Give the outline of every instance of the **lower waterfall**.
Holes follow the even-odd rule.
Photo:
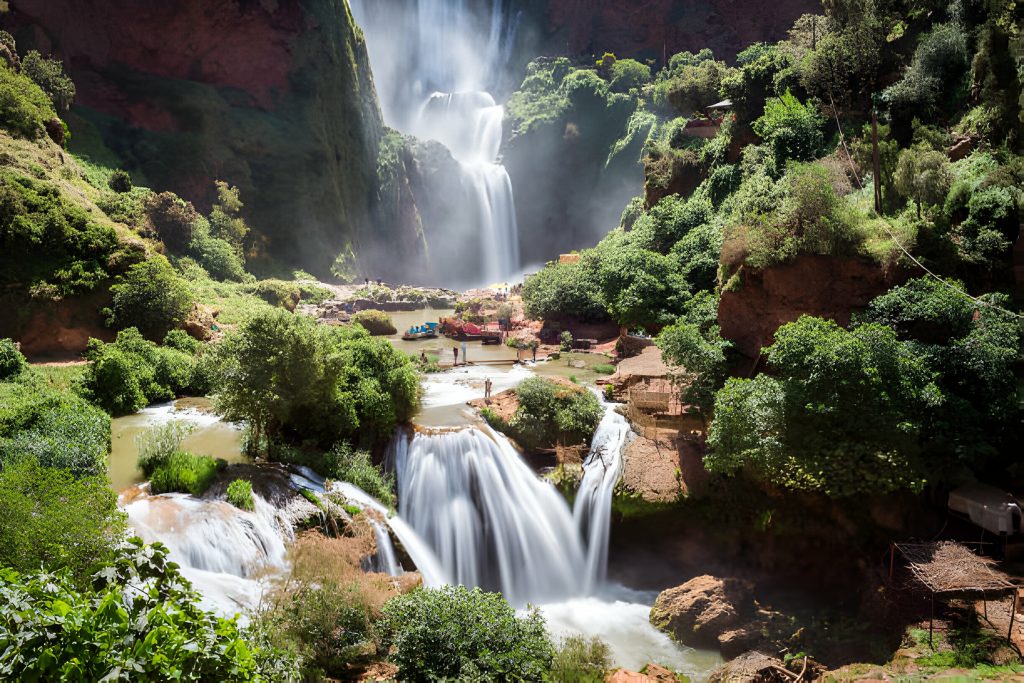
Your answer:
[[[442,583],[455,583],[501,591],[514,606],[588,595],[604,580],[610,519],[611,494],[621,469],[621,450],[629,429],[624,419],[608,405],[586,461],[574,513],[553,485],[539,478],[502,435],[474,428],[438,433],[416,433],[411,439],[401,436],[395,440],[393,458],[398,477],[399,517],[415,531],[421,542],[431,550],[442,573]]]

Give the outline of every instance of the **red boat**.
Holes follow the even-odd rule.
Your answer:
[[[484,344],[499,344],[501,341],[501,332],[497,331],[485,330],[474,324],[451,318],[446,318],[441,321],[441,332],[446,336],[457,341],[480,341]]]

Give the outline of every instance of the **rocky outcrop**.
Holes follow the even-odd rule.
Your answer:
[[[70,120],[73,150],[129,169],[140,183],[176,192],[205,210],[213,197],[215,178],[239,186],[247,219],[261,238],[255,243],[275,259],[325,274],[338,252],[372,245],[416,243],[415,225],[378,220],[377,161],[383,126],[363,40],[344,0],[174,0],[145,4],[132,0],[19,0],[2,18],[3,27],[14,32],[21,46],[61,56],[78,89]]]
[[[0,307],[8,313],[0,316],[0,338],[9,337],[21,342],[21,351],[32,360],[76,357],[84,350],[90,337],[113,342],[115,332],[104,325],[104,317],[100,311],[111,304],[111,295],[106,287],[98,287],[94,291],[79,295],[65,297],[57,301],[32,299],[16,289],[0,295]]]
[[[606,679],[606,683],[675,683],[682,680],[669,670],[657,664],[647,664],[640,672],[636,672],[623,668],[618,669],[611,673]]]
[[[783,662],[777,658],[758,651],[750,651],[732,660],[711,674],[708,683],[763,683],[788,682],[792,680],[794,676],[788,676],[783,672],[785,668]]]
[[[810,255],[803,255],[791,262],[761,270],[742,265],[733,279],[738,283],[722,292],[718,310],[718,320],[723,337],[733,342],[738,350],[755,359],[763,347],[771,344],[775,330],[805,314],[834,320],[841,325],[849,324],[853,311],[865,308],[872,299],[908,278],[905,271],[885,271],[876,263],[863,259]]]
[[[784,0],[768,3],[743,0],[641,0],[626,2],[615,0],[551,0],[547,3],[548,37],[547,44],[572,54],[599,55],[607,51],[617,55],[663,61],[666,57],[685,50],[695,52],[709,46],[717,56],[733,61],[736,53],[755,42],[773,42],[784,37],[796,18],[805,13],[821,13],[821,4],[812,0]]]
[[[681,470],[679,452],[672,442],[662,439],[651,439],[644,436],[638,436],[625,447],[623,454],[623,469],[621,481],[623,488],[648,503],[672,503],[687,492]]]
[[[739,626],[746,610],[754,586],[744,580],[703,575],[694,578],[679,586],[663,591],[657,598],[650,614],[650,621],[656,627],[668,633],[679,642],[694,646],[717,646],[719,636]]]

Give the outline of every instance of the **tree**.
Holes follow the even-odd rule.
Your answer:
[[[907,345],[899,341],[891,328],[876,324],[865,324],[848,331],[829,321],[805,316],[777,330],[774,344],[765,351],[773,375],[760,375],[752,380],[731,378],[717,395],[708,441],[710,451],[704,462],[710,471],[727,473],[745,468],[781,487],[821,492],[836,497],[876,494],[906,488],[919,489],[927,475],[919,460],[921,428],[929,410],[940,403],[943,397],[924,361]]]
[[[448,586],[440,589],[419,589],[391,600],[385,604],[380,628],[383,642],[394,646],[392,658],[399,666],[399,675],[404,680],[416,681],[471,678],[517,681],[543,680],[552,663],[553,649],[544,629],[544,618],[535,608],[520,617],[500,594],[457,586]]]
[[[142,262],[134,265],[127,272],[111,289],[113,300],[111,324],[118,328],[136,327],[149,339],[162,339],[169,330],[180,325],[192,309],[195,301],[193,293],[187,282],[180,277],[164,256],[157,254]]]
[[[687,313],[673,324],[663,329],[656,340],[665,360],[672,365],[672,380],[680,387],[682,399],[695,408],[706,424],[714,405],[716,391],[724,382],[728,368],[727,353],[731,346],[730,342],[722,338],[717,322],[714,296],[707,292],[703,292],[687,303]]]
[[[243,205],[240,199],[238,188],[230,185],[222,180],[215,181],[218,198],[212,209],[209,219],[212,236],[223,240],[230,244],[240,258],[242,257],[244,240],[251,230],[241,215]]]
[[[622,59],[614,61],[610,69],[610,89],[615,92],[625,93],[632,89],[640,88],[651,80],[651,68],[633,59]]]
[[[569,316],[582,320],[593,320],[608,319],[599,298],[593,272],[587,269],[580,262],[570,263],[552,262],[526,280],[523,285],[522,294],[526,315],[533,319],[556,319]]]
[[[162,192],[150,195],[145,199],[144,207],[149,220],[160,239],[172,252],[183,253],[193,240],[193,233],[195,224],[200,216],[191,203],[184,200],[171,192]]]
[[[24,572],[34,572],[43,567],[50,571],[64,570],[76,586],[86,587],[93,573],[114,556],[114,549],[121,541],[126,529],[125,516],[117,507],[117,495],[112,491],[104,473],[78,478],[68,470],[43,466],[31,456],[4,463],[0,473],[0,560],[0,565]]]
[[[945,199],[953,179],[949,161],[944,153],[919,144],[900,153],[894,177],[894,184],[898,192],[904,197],[914,200],[917,206],[917,215],[921,216],[922,206],[933,206],[942,203]]]
[[[45,58],[36,50],[30,50],[21,61],[22,72],[34,81],[48,96],[58,111],[67,111],[73,102],[76,90],[73,82],[66,74],[62,63],[59,59]]]
[[[810,103],[802,104],[788,89],[782,96],[766,100],[764,108],[764,115],[753,122],[753,129],[772,149],[777,169],[783,169],[788,160],[805,161],[815,159],[823,144],[823,136],[820,129],[823,122],[816,109]]]
[[[220,344],[217,407],[228,419],[248,422],[253,436],[254,448],[274,443],[310,441],[326,448],[343,439],[371,447],[390,437],[396,425],[410,417],[418,404],[419,379],[411,360],[385,340],[373,339],[361,326],[338,328],[319,325],[312,319],[278,309],[253,316]]]

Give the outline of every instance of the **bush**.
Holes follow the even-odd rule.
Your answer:
[[[244,269],[243,261],[239,251],[229,242],[211,234],[211,228],[208,221],[200,217],[195,221],[191,240],[188,246],[188,251],[203,268],[214,278],[220,280],[243,281],[248,277]]]
[[[597,364],[592,367],[593,371],[598,374],[609,375],[614,374],[616,369],[614,365],[610,364]]]
[[[363,326],[372,336],[383,336],[396,334],[397,330],[391,319],[386,313],[376,310],[365,310],[356,312],[353,318],[353,322]]]
[[[563,316],[570,316],[583,320],[593,320],[606,319],[606,314],[598,295],[597,286],[592,273],[584,269],[580,262],[572,263],[556,263],[550,264],[526,280],[522,288],[522,294],[526,315],[532,319],[556,319]]]
[[[74,476],[82,477],[105,474],[110,447],[111,429],[109,416],[72,393],[57,391],[41,383],[28,381],[24,383],[0,383],[0,466],[25,457],[35,458],[43,466],[67,470]]]
[[[651,81],[651,67],[629,58],[616,60],[611,66],[609,87],[612,91],[623,93],[639,88]]]
[[[203,343],[191,336],[186,331],[179,329],[175,329],[169,331],[165,336],[163,342],[163,346],[191,355],[196,355],[203,347]]]
[[[603,414],[597,397],[587,390],[554,382],[540,377],[532,377],[520,383],[516,388],[519,405],[509,424],[510,434],[525,448],[551,448],[558,444],[573,445],[589,442]]]
[[[137,464],[146,476],[150,476],[157,468],[166,465],[173,454],[181,450],[181,444],[195,429],[193,425],[177,421],[172,421],[155,426],[136,436],[136,444],[138,451]]]
[[[194,295],[187,282],[178,275],[166,258],[160,255],[153,255],[147,260],[132,266],[124,277],[111,287],[113,295],[113,306],[110,323],[118,329],[137,327],[148,339],[162,339],[170,329],[180,325],[194,306]]]
[[[43,567],[50,571],[64,570],[76,585],[88,586],[90,576],[105,562],[111,560],[115,546],[122,540],[126,527],[124,514],[117,508],[117,496],[111,489],[105,475],[77,477],[67,470],[46,467],[30,456],[5,463],[0,472],[0,557],[0,565],[27,572],[36,571]],[[0,612],[7,614],[11,603],[4,601],[6,608]]]
[[[14,170],[0,169],[0,243],[0,282],[36,293],[58,297],[92,289],[109,278],[108,265],[136,257],[121,251],[117,236],[113,228],[94,222],[86,211],[66,200],[59,186],[21,175]]]
[[[57,110],[62,111],[68,110],[73,102],[75,95],[75,84],[66,74],[62,63],[59,59],[45,58],[36,50],[30,50],[21,61],[22,73],[32,79],[47,95]]]
[[[209,218],[211,235],[229,245],[238,257],[240,264],[243,253],[243,245],[245,238],[249,232],[249,227],[241,216],[243,205],[240,199],[238,188],[234,187],[223,181],[219,180],[215,182],[218,199],[214,205]]]
[[[395,504],[394,477],[393,473],[386,473],[372,462],[369,452],[365,450],[354,450],[347,444],[339,442],[325,457],[324,474],[331,478],[353,484],[388,507],[393,508]]]
[[[535,608],[520,618],[501,595],[459,586],[448,586],[440,589],[420,589],[392,599],[384,607],[380,628],[383,642],[394,647],[392,659],[399,667],[399,675],[404,680],[420,681],[462,678],[475,678],[520,681],[542,680],[549,669],[554,654],[545,632],[543,618]]]
[[[261,281],[252,286],[251,290],[254,295],[274,306],[282,308],[288,311],[294,311],[300,300],[300,292],[298,286],[292,282],[271,279]]]
[[[227,502],[243,510],[251,511],[255,509],[255,504],[252,491],[252,484],[248,480],[236,479],[229,484],[226,491]]]
[[[132,181],[128,172],[122,169],[115,169],[111,174],[108,180],[108,187],[113,191],[120,194],[132,192],[133,186]]]
[[[16,72],[0,59],[0,125],[14,136],[30,139],[42,137],[46,132],[46,124],[57,117],[50,100],[45,92],[26,75]]]
[[[90,341],[85,355],[91,362],[81,380],[82,393],[113,415],[130,414],[154,402],[171,399],[188,391],[202,388],[199,384],[205,381],[198,369],[198,364],[191,355],[170,347],[161,347],[143,338],[136,328],[128,328],[118,333],[115,342],[107,344],[94,339]]]
[[[222,619],[199,608],[199,597],[160,544],[145,546],[137,537],[124,544],[88,586],[77,586],[63,573],[20,574],[10,570],[0,570],[0,598],[7,607],[0,612],[0,642],[20,644],[0,651],[0,671],[11,680],[99,680],[116,676],[138,680],[192,680],[241,681],[274,680],[272,672],[290,670],[289,662],[281,662],[279,653],[244,640],[236,618]]]
[[[183,253],[192,241],[194,227],[200,216],[191,203],[182,199],[172,192],[162,192],[149,195],[144,202],[144,208],[149,221],[159,238],[166,246],[170,250],[177,253]]]
[[[216,462],[212,457],[204,455],[197,455],[187,452],[179,451],[174,453],[163,463],[157,466],[150,477],[150,491],[155,494],[176,492],[187,493],[198,497],[208,488],[216,474],[218,467]]]
[[[771,148],[777,169],[783,169],[788,160],[807,161],[816,158],[823,144],[823,136],[820,129],[824,122],[815,108],[809,103],[803,104],[787,90],[782,96],[765,101],[764,115],[753,122],[753,129]]]
[[[568,352],[572,350],[573,342],[573,334],[567,330],[560,333],[560,350]]]
[[[943,152],[931,149],[924,145],[918,145],[900,153],[893,179],[897,191],[904,197],[916,201],[918,217],[920,217],[923,206],[931,206],[943,203],[952,183],[952,174],[949,161]]]
[[[587,638],[581,635],[573,635],[565,638],[555,651],[551,671],[551,680],[563,682],[582,683],[602,683],[605,679],[607,671],[612,667],[611,651],[609,646],[597,637]]]
[[[18,347],[10,338],[4,338],[0,340],[0,381],[6,381],[17,376],[28,367],[27,360]]]

